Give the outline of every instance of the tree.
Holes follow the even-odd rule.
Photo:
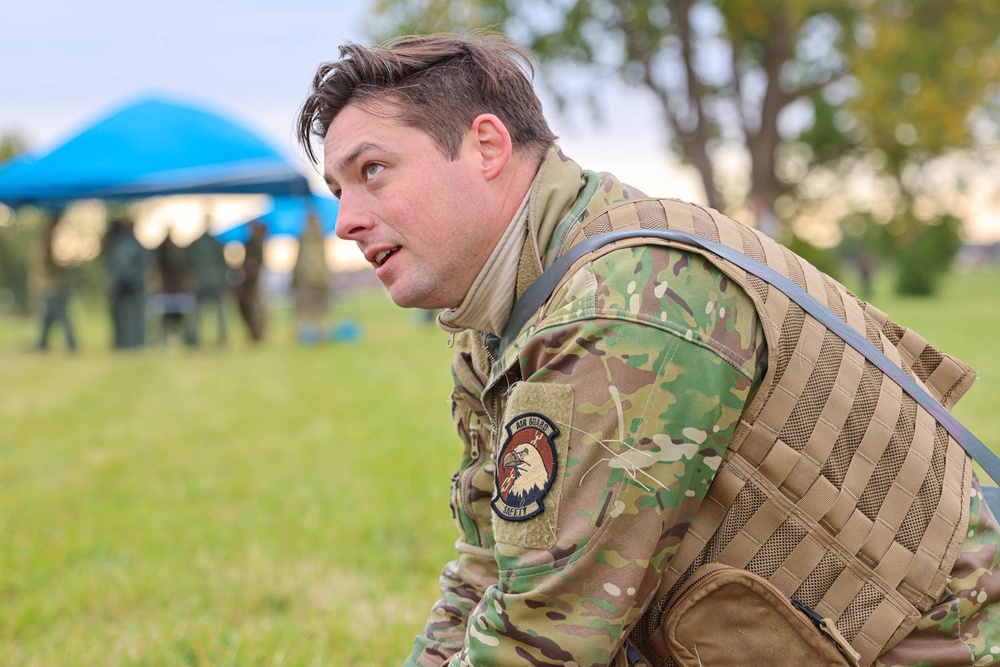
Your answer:
[[[940,275],[947,271],[961,244],[961,215],[971,215],[965,203],[967,187],[998,147],[997,124],[998,104],[1000,9],[995,3],[960,0],[954,3],[920,2],[870,2],[856,29],[858,46],[849,80],[854,90],[840,106],[821,99],[826,109],[822,119],[800,137],[811,150],[824,145],[831,154],[815,156],[810,176],[832,171],[837,176],[811,193],[813,200],[829,197],[854,175],[877,183],[877,197],[857,196],[848,210],[866,211],[868,223],[882,229],[874,232],[884,240],[876,245],[886,261],[896,266],[898,291],[907,294],[930,294],[936,291]],[[825,134],[831,141],[816,140]]]
[[[0,165],[21,153],[25,152],[28,148],[27,144],[23,138],[17,133],[7,132],[0,135]]]
[[[23,224],[15,218],[12,211],[0,203],[0,313],[9,309],[21,315],[28,314],[29,289],[28,278],[28,256],[34,235],[34,220],[32,214],[26,214],[30,220],[28,224]],[[8,160],[27,150],[27,144],[18,134],[8,132],[0,135],[0,168]]]
[[[899,184],[900,208],[909,211],[919,195],[919,177],[913,172],[944,151],[966,149],[996,130],[1000,70],[997,53],[1000,4],[993,0],[593,0],[376,0],[373,15],[375,36],[496,26],[529,46],[550,73],[576,64],[606,72],[650,91],[658,102],[672,148],[699,171],[709,205],[723,210],[748,203],[759,219],[779,217],[786,224],[805,208],[795,205],[817,190],[814,176],[833,181],[861,172]],[[731,146],[740,146],[749,163],[750,182],[736,189],[721,184],[718,155]],[[573,95],[555,75],[541,77],[563,102]],[[589,93],[591,103],[610,104],[596,86]]]

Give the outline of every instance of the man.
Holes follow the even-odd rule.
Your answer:
[[[224,255],[224,248],[221,242],[209,233],[209,220],[206,215],[204,232],[188,246],[186,258],[195,293],[196,303],[193,315],[195,340],[200,342],[202,338],[202,314],[207,309],[214,313],[216,324],[216,343],[219,347],[226,345],[226,330],[224,298],[229,286],[229,277],[230,271]]]
[[[267,233],[267,224],[260,220],[255,220],[250,222],[250,235],[245,246],[245,252],[241,270],[242,276],[236,291],[239,312],[246,325],[251,342],[258,343],[262,341],[267,324],[268,317],[261,284],[264,261],[264,244]]]
[[[60,326],[64,330],[67,349],[74,352],[77,346],[68,306],[72,287],[72,276],[68,268],[64,266],[55,258],[54,245],[57,228],[61,219],[61,215],[54,215],[43,231],[36,256],[36,273],[43,302],[43,309],[38,345],[38,350],[47,351],[50,329],[54,326]]]
[[[298,342],[305,344],[315,344],[323,338],[324,322],[329,306],[329,269],[326,259],[325,240],[318,216],[311,210],[307,216],[306,226],[299,238],[298,252],[292,272],[292,287],[294,295]]]
[[[155,304],[161,320],[161,342],[166,345],[172,330],[180,334],[185,345],[192,347],[197,345],[198,331],[194,320],[196,301],[192,291],[190,267],[186,256],[188,249],[178,246],[172,237],[172,228],[168,225],[166,235],[155,251],[161,291],[157,296]]]
[[[105,240],[103,252],[108,276],[114,349],[131,349],[141,347],[145,344],[146,275],[153,256],[137,239],[134,232],[134,221],[127,218],[112,220]]]
[[[692,573],[716,562],[761,580],[791,609],[791,599],[828,631],[795,630],[822,655],[843,656],[843,664],[986,664],[1000,640],[997,524],[982,501],[966,455],[934,420],[880,370],[764,281],[691,244],[653,238],[626,240],[590,253],[574,265],[546,301],[510,326],[512,307],[545,269],[586,237],[617,229],[681,229],[755,256],[815,295],[917,377],[949,408],[975,377],[970,368],[927,345],[767,238],[713,211],[675,201],[650,199],[609,175],[584,170],[559,152],[531,87],[527,54],[499,36],[406,38],[377,48],[346,44],[338,61],[320,66],[299,118],[299,140],[312,156],[312,135],[324,138],[325,177],[340,202],[337,234],[357,243],[397,305],[444,310],[438,321],[455,340],[453,415],[465,448],[452,486],[452,508],[459,531],[458,558],[443,569],[440,598],[406,665],[622,665],[646,660],[658,665],[692,647],[672,644],[671,598],[693,581]],[[735,660],[752,665],[756,655],[750,632]],[[728,628],[704,627],[697,643],[726,637]]]

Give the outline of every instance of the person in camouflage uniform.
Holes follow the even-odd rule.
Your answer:
[[[152,253],[143,246],[135,236],[133,219],[121,218],[112,221],[104,242],[103,254],[108,277],[114,349],[129,349],[145,345],[146,274],[153,258]]]
[[[318,342],[323,335],[324,323],[329,306],[329,269],[326,259],[325,240],[318,216],[311,210],[307,216],[306,226],[299,238],[298,254],[292,272],[292,287],[294,294],[298,341],[309,344]]]
[[[57,227],[61,219],[60,215],[55,215],[44,228],[35,256],[35,275],[42,300],[42,315],[39,339],[36,348],[47,351],[50,331],[53,326],[60,326],[64,330],[67,349],[74,352],[77,346],[73,325],[68,307],[72,288],[72,276],[68,268],[59,263],[55,255],[54,246]]]
[[[519,47],[498,36],[409,38],[372,49],[353,44],[342,47],[340,61],[321,65],[299,119],[299,140],[313,158],[312,136],[324,137],[326,179],[340,202],[337,236],[357,243],[396,303],[406,307],[445,308],[438,323],[455,338],[453,415],[464,450],[451,486],[452,511],[459,534],[458,558],[443,568],[440,596],[405,665],[625,665],[628,633],[652,607],[664,572],[713,482],[738,422],[767,368],[768,352],[757,310],[747,293],[701,255],[657,244],[614,249],[585,264],[551,295],[538,321],[503,350],[498,344],[517,296],[561,255],[573,230],[608,204],[644,196],[610,175],[583,170],[556,147],[528,77],[531,62]],[[973,486],[969,528],[947,592],[911,633],[878,660],[883,665],[989,664],[1000,638],[1000,586],[997,525]]]
[[[264,243],[267,232],[267,225],[262,221],[256,220],[250,222],[250,235],[245,246],[241,280],[236,290],[238,307],[252,342],[257,343],[263,339],[268,319],[261,282],[264,265]]]
[[[225,258],[223,243],[209,233],[208,219],[205,220],[205,231],[188,246],[185,257],[191,279],[196,301],[192,315],[195,340],[200,343],[203,339],[201,325],[203,313],[206,309],[214,313],[216,324],[216,344],[223,347],[227,341],[225,310],[225,301],[229,286],[230,270]]]

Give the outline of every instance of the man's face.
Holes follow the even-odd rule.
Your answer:
[[[325,143],[325,175],[332,191],[340,200],[335,233],[342,239],[355,241],[398,306],[445,309],[459,306],[497,241],[490,225],[482,223],[487,206],[486,181],[482,173],[482,160],[471,132],[466,135],[456,160],[448,159],[425,132],[370,113],[355,104],[342,109],[328,128]]]

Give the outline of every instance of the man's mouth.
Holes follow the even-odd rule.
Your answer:
[[[376,266],[382,266],[388,257],[397,251],[400,248],[398,247],[381,251],[375,255],[374,259]]]

